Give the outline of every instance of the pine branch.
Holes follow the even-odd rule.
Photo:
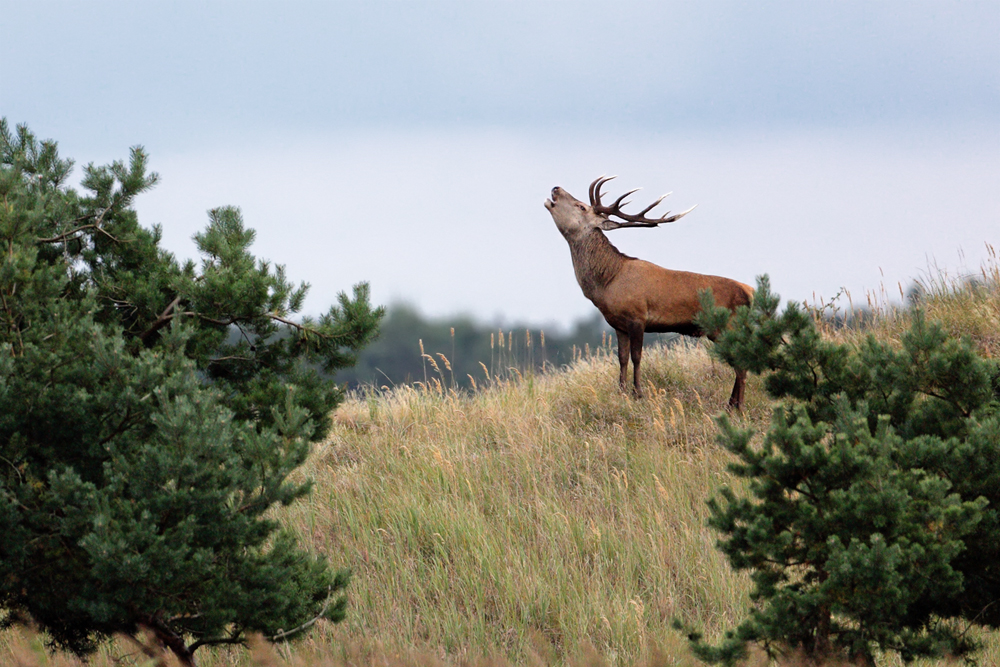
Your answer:
[[[114,438],[127,430],[130,421],[132,417],[132,412],[130,408],[124,417],[117,427],[106,437],[99,442],[99,446],[103,446]]]
[[[226,361],[253,361],[254,359],[250,357],[235,355],[228,356],[209,359],[207,363],[212,364],[220,363]]]
[[[168,323],[172,318],[171,312],[181,301],[179,294],[164,310],[149,328],[138,337],[145,344],[150,336],[151,336]]]
[[[321,333],[317,330],[308,328],[298,323],[279,316],[275,313],[269,313],[267,316],[273,320],[283,323],[305,333],[312,334],[325,339],[329,339],[334,338],[334,336]]]
[[[116,243],[120,243],[121,240],[112,235],[101,227],[105,216],[113,207],[113,205],[105,208],[98,214],[91,214],[79,217],[70,222],[75,223],[94,218],[96,218],[95,222],[77,227],[67,232],[52,237],[35,239],[39,243],[57,243],[69,239],[79,232],[89,229],[93,229],[103,234]]]
[[[271,642],[276,642],[291,637],[309,629],[325,616],[334,596],[332,587],[328,587],[329,593],[319,613],[311,619],[290,630],[281,630],[273,635],[264,637]],[[238,631],[227,637],[203,638],[197,640],[187,648],[192,655],[199,647],[213,645],[245,645],[246,641],[242,631]]]
[[[246,646],[246,639],[242,634],[238,636],[225,637],[202,639],[197,640],[188,647],[190,652],[193,654],[197,649],[203,646],[220,645],[237,645]]]
[[[269,637],[268,640],[274,642],[293,636],[311,627],[322,618],[324,617],[330,604],[333,599],[333,591],[332,586],[328,588],[329,593],[319,614],[310,620],[289,631],[280,631],[274,635]]]
[[[239,323],[241,319],[234,316],[227,319],[217,319],[196,311],[190,311],[172,312],[181,301],[181,297],[177,296],[150,326],[147,330],[140,334],[139,339],[145,342],[154,334],[169,323],[175,316],[189,316],[196,317],[203,321],[222,326],[228,326]],[[280,316],[275,313],[267,313],[266,317],[296,329],[303,333],[316,336],[325,340],[332,340],[344,337],[336,335],[323,333],[317,329],[311,328]]]
[[[76,233],[89,229],[93,229],[103,234],[116,243],[120,243],[122,241],[105,230],[96,223],[84,225],[59,235],[52,237],[35,239],[39,243],[57,243],[69,239],[79,237],[74,237]]]

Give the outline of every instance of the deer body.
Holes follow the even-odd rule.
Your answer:
[[[577,281],[586,297],[593,302],[617,334],[620,369],[620,387],[625,392],[627,385],[627,365],[630,357],[633,365],[633,392],[641,397],[640,366],[644,332],[672,332],[692,336],[705,335],[692,321],[700,311],[699,292],[707,288],[712,290],[716,304],[732,310],[751,301],[754,290],[748,285],[723,277],[666,269],[650,262],[625,255],[612,245],[602,230],[631,226],[649,227],[676,220],[688,212],[652,220],[643,217],[658,201],[637,216],[622,215],[619,206],[625,194],[609,208],[600,205],[600,185],[604,182],[599,178],[591,187],[591,206],[584,205],[559,187],[554,188],[546,206],[569,245]],[[738,371],[729,404],[739,409],[743,402],[745,371]],[[609,220],[609,214],[625,218],[625,223]]]

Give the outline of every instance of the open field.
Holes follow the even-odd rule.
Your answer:
[[[749,605],[747,576],[732,572],[705,525],[707,500],[720,485],[734,483],[724,470],[729,456],[714,444],[714,420],[729,396],[733,371],[709,357],[705,343],[648,348],[642,363],[649,398],[635,401],[617,391],[617,360],[604,348],[582,355],[571,367],[523,376],[514,371],[494,377],[485,368],[474,393],[451,390],[444,371],[430,384],[356,393],[336,411],[331,435],[317,447],[302,473],[316,481],[311,497],[281,512],[311,547],[353,571],[348,617],[341,625],[323,625],[302,643],[249,652],[220,650],[199,655],[200,665],[480,665],[527,664],[694,665],[683,639],[669,624],[674,617],[698,625],[711,637],[736,624]],[[969,336],[986,355],[1000,355],[1000,275],[993,261],[975,284],[942,280],[925,285],[922,302],[929,316],[943,322],[952,333]],[[78,664],[31,649],[32,639],[10,632],[0,642],[0,664],[39,665]],[[875,298],[864,328],[883,339],[894,340],[905,327],[908,314]],[[734,419],[759,431],[767,427],[771,407],[756,378],[749,379],[746,409]],[[122,641],[93,659],[92,665],[133,664],[119,661],[136,648]],[[980,664],[1000,664],[1000,642],[990,635]],[[849,340],[865,334],[826,326],[827,335]]]
[[[714,632],[733,622],[746,603],[746,580],[730,573],[704,525],[707,495],[726,480],[723,455],[713,444],[712,416],[728,397],[731,372],[697,347],[651,353],[644,369],[654,400],[636,401],[619,394],[611,358],[602,352],[577,362],[572,371],[498,382],[472,396],[402,387],[380,397],[355,397],[338,411],[335,432],[311,460],[311,476],[326,479],[308,503],[294,507],[290,519],[334,562],[350,563],[357,576],[352,586],[353,615],[329,636],[347,641],[377,637],[396,648],[415,647],[461,656],[475,652],[498,653],[520,663],[540,641],[556,655],[577,651],[587,642],[612,661],[628,664],[645,657],[648,646],[678,643],[668,624],[675,617],[698,621]],[[760,422],[767,418],[767,405],[751,398],[745,419]]]

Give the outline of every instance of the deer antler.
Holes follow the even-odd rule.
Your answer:
[[[616,176],[607,177],[603,176],[595,180],[590,186],[589,191],[592,210],[606,219],[601,225],[602,229],[609,230],[627,227],[654,227],[660,224],[673,222],[690,212],[695,206],[677,214],[671,215],[669,211],[659,218],[655,219],[645,217],[649,212],[663,201],[670,193],[665,194],[637,214],[630,214],[622,212],[621,207],[629,203],[623,200],[640,189],[637,188],[627,192],[616,199],[611,205],[606,206],[601,203],[601,187]],[[621,218],[624,222],[609,220],[611,215]]]

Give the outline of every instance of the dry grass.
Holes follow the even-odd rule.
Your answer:
[[[727,399],[732,371],[712,362],[703,348],[652,349],[644,368],[651,400],[635,401],[618,392],[614,360],[602,351],[578,361],[572,371],[494,382],[474,395],[400,387],[382,395],[355,396],[338,410],[332,436],[317,449],[306,472],[320,483],[309,502],[293,508],[289,517],[316,549],[353,568],[352,612],[346,622],[322,633],[333,642],[359,642],[375,637],[389,650],[432,650],[451,660],[490,653],[523,663],[541,640],[559,660],[589,644],[614,664],[632,664],[649,656],[651,647],[678,643],[668,624],[676,616],[716,631],[735,622],[746,603],[746,580],[730,572],[705,525],[705,499],[725,478],[725,456],[714,444],[712,416]],[[768,408],[751,400],[744,420],[765,420]]]
[[[952,275],[936,268],[929,269],[926,275],[916,281],[914,303],[923,310],[927,318],[941,323],[949,335],[968,338],[984,356],[995,358],[1000,356],[1000,259],[992,245],[987,244],[988,258],[974,275]],[[819,305],[814,311],[829,313],[833,311],[857,319],[860,325],[839,330],[824,322],[821,327],[826,335],[841,340],[852,341],[870,333],[881,340],[898,341],[902,333],[909,328],[913,310],[908,307],[901,307],[897,303],[900,298],[905,299],[902,286],[898,285],[898,295],[884,287],[877,292],[867,294],[862,303],[854,303],[849,294],[840,294],[834,301]]]
[[[735,483],[724,470],[729,456],[716,445],[713,417],[722,410],[732,385],[732,370],[712,360],[702,344],[648,348],[643,360],[648,399],[636,401],[617,391],[617,360],[604,349],[581,354],[571,368],[524,376],[497,366],[485,369],[473,394],[451,391],[445,370],[426,384],[355,394],[334,413],[334,428],[301,472],[317,482],[311,498],[282,512],[309,546],[353,571],[348,618],[340,625],[324,625],[299,644],[202,653],[202,667],[246,665],[273,666],[540,665],[694,665],[682,637],[669,627],[674,617],[696,624],[712,636],[738,623],[748,609],[748,578],[733,572],[714,546],[716,537],[706,526],[706,501],[720,485]],[[1000,354],[1000,273],[994,256],[976,285],[939,276],[924,283],[922,305],[952,333],[968,336],[986,355]],[[82,664],[63,655],[47,655],[34,636],[10,632],[0,636],[0,664],[61,667]],[[826,334],[848,341],[868,333],[895,341],[908,324],[907,311],[888,306],[884,294],[868,300],[875,308],[863,331],[829,329]],[[756,378],[749,379],[746,410],[734,419],[762,431],[772,410]],[[102,650],[91,665],[155,664],[122,640]],[[1000,642],[990,634],[980,664],[1000,664]]]
[[[331,436],[318,446],[303,472],[317,482],[313,495],[284,512],[308,545],[354,571],[347,621],[320,629],[290,655],[339,656],[349,647],[359,655],[432,657],[446,665],[488,659],[521,664],[594,664],[598,655],[609,664],[692,664],[681,637],[669,625],[676,616],[715,633],[736,623],[748,603],[746,577],[732,574],[705,524],[707,497],[729,477],[723,472],[727,456],[715,446],[713,416],[726,404],[733,373],[697,346],[650,349],[643,360],[648,399],[637,401],[618,392],[616,361],[601,349],[579,359],[571,370],[503,379],[480,377],[477,393],[459,393],[432,383],[429,388],[399,387],[383,394],[356,394],[337,410]],[[761,426],[770,411],[760,392],[751,384],[747,409],[739,419]],[[244,664],[244,653],[221,651],[200,656],[202,665]]]
[[[942,272],[933,273],[919,282],[922,293],[920,301],[929,318],[942,322],[950,335],[969,338],[985,356],[995,358],[1000,356],[1000,261],[993,246],[987,245],[989,257],[975,276],[951,277]]]

